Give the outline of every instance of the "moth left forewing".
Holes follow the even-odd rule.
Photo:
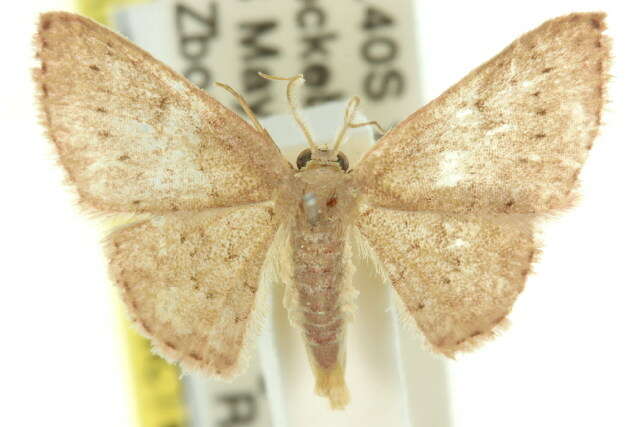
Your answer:
[[[383,137],[354,170],[354,177],[369,200],[376,205],[399,209],[468,213],[544,213],[566,209],[572,205],[578,175],[597,134],[601,119],[610,49],[609,39],[604,34],[604,13],[585,13],[565,16],[551,20],[519,38],[495,57],[475,70],[440,96],[416,112]]]
[[[377,265],[399,298],[404,319],[415,326],[434,350],[451,357],[457,352],[469,350],[494,335],[497,328],[506,325],[506,319],[517,296],[522,290],[538,247],[533,236],[531,218],[510,219],[505,216],[497,217],[402,211],[363,205],[356,223],[362,246]]]
[[[272,261],[276,248],[274,244],[278,222],[274,217],[270,202],[236,208],[179,213],[158,216],[120,228],[107,238],[106,248],[110,261],[110,274],[120,289],[130,315],[140,331],[151,339],[154,347],[163,357],[180,363],[184,368],[220,378],[231,378],[242,370],[251,342],[257,333],[266,307],[266,293],[273,278]]]

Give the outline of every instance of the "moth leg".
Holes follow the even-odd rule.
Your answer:
[[[381,134],[385,134],[386,131],[381,127],[377,121],[371,121],[360,123],[353,123],[353,118],[361,101],[359,97],[354,96],[349,99],[346,109],[345,108],[344,123],[336,138],[332,152],[336,156],[339,149],[345,138],[346,133],[348,129],[367,126],[373,126]]]
[[[366,126],[370,126],[374,127],[376,131],[382,135],[384,135],[387,131],[376,121],[367,121],[369,122],[357,123],[350,123],[349,127],[352,128],[357,128]]]
[[[339,148],[343,141],[347,131],[351,126],[351,121],[356,112],[358,107],[360,103],[360,97],[354,96],[349,99],[346,109],[345,108],[344,122],[337,136],[332,150],[332,154],[337,155]]]

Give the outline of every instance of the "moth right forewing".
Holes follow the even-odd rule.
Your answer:
[[[120,36],[87,18],[63,12],[42,14],[35,40],[40,67],[33,71],[38,90],[42,121],[72,184],[76,187],[83,205],[104,212],[160,212],[230,206],[269,200],[279,182],[291,173],[291,168],[268,137],[256,131],[238,116],[150,55]]]
[[[583,13],[557,18],[522,36],[498,55],[474,71],[439,97],[412,115],[383,137],[363,159],[353,173],[360,188],[372,203],[390,208],[447,212],[540,213],[563,209],[572,205],[578,175],[598,130],[603,103],[610,48],[602,13]]]

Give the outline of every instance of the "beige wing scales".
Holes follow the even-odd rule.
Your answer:
[[[265,303],[263,299],[270,280],[270,250],[277,227],[272,207],[263,204],[245,207],[163,215],[125,227],[114,232],[106,241],[107,253],[110,259],[110,271],[121,292],[133,320],[144,334],[150,337],[156,349],[169,360],[179,361],[183,367],[226,379],[241,370],[246,350],[257,330]]]
[[[469,212],[534,213],[563,209],[571,205],[577,177],[598,130],[603,102],[604,85],[608,77],[609,39],[601,33],[605,28],[603,13],[572,14],[552,20],[519,38],[501,53],[474,71],[442,95],[415,113],[382,138],[353,171],[363,191],[372,203],[390,208],[461,213]]]
[[[360,232],[363,245],[378,265],[400,299],[409,322],[413,322],[434,350],[451,357],[458,351],[471,349],[484,340],[492,336],[496,327],[503,324],[517,296],[522,290],[533,259],[537,251],[530,222],[524,219],[515,221],[507,216],[487,217],[460,214],[454,215],[425,212],[411,212],[363,206],[356,224]]]
[[[77,15],[58,12],[42,14],[35,40],[40,67],[34,71],[43,120],[70,180],[77,187],[83,205],[102,211],[113,212],[158,212],[201,209],[258,202],[271,199],[275,185],[291,169],[274,144],[266,137],[198,88],[136,46],[97,23]]]

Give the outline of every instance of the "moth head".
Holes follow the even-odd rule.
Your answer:
[[[299,153],[296,162],[297,169],[301,170],[307,167],[308,163],[312,160],[316,161],[321,164],[334,163],[342,170],[346,173],[349,169],[349,163],[348,159],[344,153],[340,151],[334,156],[332,155],[331,150],[325,148],[325,149],[319,148],[315,154],[311,148],[308,148]]]
[[[356,115],[358,107],[360,103],[360,98],[356,96],[349,99],[344,116],[344,122],[339,131],[331,149],[326,146],[319,146],[315,143],[307,126],[300,114],[296,98],[294,94],[295,87],[305,81],[301,73],[292,77],[284,77],[274,76],[259,72],[258,74],[265,79],[274,80],[281,80],[288,81],[287,88],[287,99],[292,115],[301,129],[305,137],[309,147],[301,152],[297,157],[296,164],[299,170],[312,166],[335,166],[345,172],[349,170],[349,163],[347,157],[339,149],[346,138],[347,131],[351,128],[373,125],[381,130],[380,126],[376,122],[354,123],[353,119]],[[245,101],[243,107],[256,123],[256,129],[261,129],[261,127],[253,115]],[[241,97],[236,94],[239,99],[243,101]],[[229,87],[222,86],[231,91]],[[265,135],[268,135],[265,130]]]

